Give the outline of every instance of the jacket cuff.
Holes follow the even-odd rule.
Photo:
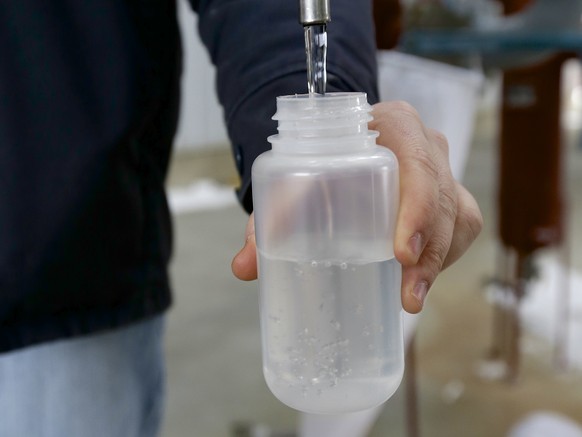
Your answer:
[[[245,210],[252,212],[251,180],[251,168],[255,158],[271,147],[266,138],[276,132],[276,124],[271,118],[275,112],[277,96],[307,92],[307,80],[305,50],[302,27],[298,21],[297,1],[287,0],[282,1],[266,0],[201,0],[197,6],[200,17],[199,32],[216,68],[216,83],[219,100],[222,106],[236,164],[241,180],[238,197]],[[376,52],[371,5],[370,0],[334,0],[332,12],[332,21],[328,26],[328,91],[359,91],[368,93],[369,103],[375,103],[378,99],[376,76]]]

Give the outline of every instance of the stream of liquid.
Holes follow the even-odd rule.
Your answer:
[[[327,35],[326,24],[318,25],[305,26],[305,42],[307,63],[308,83],[308,90],[310,95],[321,94],[325,94],[327,81],[326,65],[327,47]]]

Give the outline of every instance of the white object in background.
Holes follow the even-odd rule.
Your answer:
[[[560,278],[566,278],[570,292],[568,306],[570,313],[567,321],[568,325],[568,343],[565,351],[569,366],[577,370],[582,370],[582,332],[582,273],[574,269],[566,267],[555,258],[549,255],[543,255],[536,261],[539,268],[539,279],[533,280],[528,287],[528,292],[524,298],[520,308],[520,312],[524,327],[527,331],[553,342],[555,338],[558,312],[557,306],[562,298],[559,288],[561,283]]]
[[[222,109],[217,100],[215,89],[215,72],[208,55],[197,33],[197,17],[190,8],[186,0],[180,0],[178,4],[179,20],[182,36],[184,58],[183,63],[182,87],[179,123],[175,143],[178,150],[204,150],[220,148],[227,148],[229,144],[223,120]]]
[[[218,209],[236,205],[236,197],[233,187],[221,185],[212,180],[206,179],[202,179],[186,187],[172,188],[168,190],[168,201],[171,212],[177,214],[196,211]]]
[[[304,437],[326,437],[330,436],[337,437],[366,437],[368,434],[382,410],[382,406],[372,409],[338,416],[307,414],[301,414],[299,424],[299,436]]]
[[[509,432],[508,437],[582,437],[582,427],[577,423],[565,416],[549,411],[541,411],[528,416],[513,427]]]
[[[559,31],[570,30],[576,31],[581,29],[582,7],[582,3],[578,0],[535,0],[518,13],[512,14],[509,16],[501,16],[494,20],[490,20],[486,22],[481,26],[481,30],[490,31],[531,31],[533,30],[543,32],[559,30]]]
[[[450,162],[453,175],[457,180],[461,180],[468,156],[473,135],[474,121],[479,101],[480,92],[484,76],[478,72],[394,51],[380,51],[378,55],[379,92],[381,101],[403,100],[415,107],[425,125],[443,133],[448,139],[450,151]]]

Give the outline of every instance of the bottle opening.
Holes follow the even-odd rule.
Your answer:
[[[375,144],[376,132],[368,130],[368,122],[373,119],[370,114],[371,108],[367,101],[367,95],[363,93],[328,93],[324,95],[301,94],[277,97],[277,111],[273,118],[278,121],[278,135],[270,136],[269,140],[273,145],[273,150],[280,150],[302,152],[315,152],[335,150],[340,151],[347,148],[360,147],[368,147]]]
[[[279,121],[309,119],[330,119],[345,116],[349,117],[358,114],[369,114],[371,107],[368,103],[366,93],[326,93],[325,95],[317,94],[300,94],[277,97],[277,112],[272,118]]]

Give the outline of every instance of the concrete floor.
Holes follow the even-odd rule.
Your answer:
[[[229,437],[231,424],[237,420],[263,423],[278,429],[293,429],[297,417],[296,413],[278,402],[269,392],[263,380],[261,369],[257,283],[240,283],[230,274],[230,260],[242,245],[246,216],[237,206],[219,210],[182,214],[175,218],[175,253],[172,269],[175,303],[169,316],[167,338],[168,376],[168,402],[163,437]],[[464,182],[479,201],[485,218],[485,229],[465,257],[441,275],[432,290],[418,327],[416,344],[418,372],[421,437],[490,437],[505,436],[512,424],[528,413],[540,409],[550,409],[565,414],[582,423],[582,375],[576,372],[556,373],[551,367],[551,345],[543,340],[526,336],[523,343],[530,345],[523,357],[523,369],[520,381],[514,386],[484,381],[476,375],[476,367],[486,354],[491,338],[491,309],[483,293],[483,283],[493,275],[497,253],[495,235],[495,119],[489,113],[479,116],[475,138]],[[218,175],[219,182],[232,184],[236,178],[228,152],[220,151],[195,156],[181,155],[175,158],[170,181],[170,185],[182,185],[193,179]],[[582,197],[574,189],[582,185],[582,151],[571,145],[568,150],[568,159],[572,228],[570,242],[582,241]],[[387,402],[369,437],[405,437],[403,384],[395,396]],[[572,242],[572,260],[577,269],[582,269],[582,252]]]

